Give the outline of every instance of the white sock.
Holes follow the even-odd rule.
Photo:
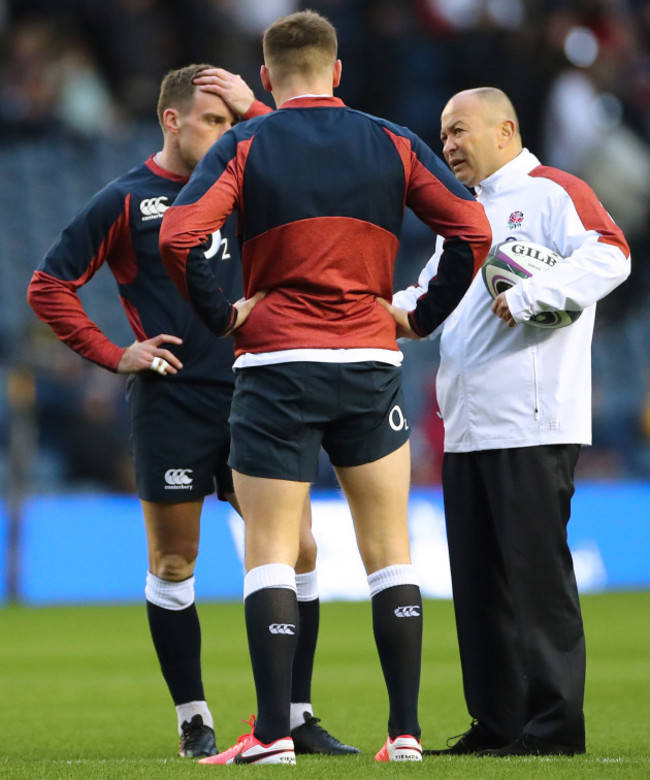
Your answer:
[[[246,574],[244,580],[244,600],[253,593],[264,588],[287,588],[296,591],[296,580],[294,568],[285,564],[272,563],[255,567]]]
[[[210,712],[206,701],[202,700],[200,701],[193,701],[184,703],[176,706],[178,721],[178,729],[179,737],[182,733],[182,723],[191,721],[192,717],[197,714],[201,715],[204,725],[214,729],[213,717]]]
[[[300,702],[298,703],[292,702],[290,706],[290,731],[305,723],[304,714],[306,711],[313,717],[313,709],[311,703]]]
[[[317,573],[316,570],[309,572],[295,575],[296,585],[297,601],[311,601],[319,598],[319,593]]]
[[[395,586],[407,584],[419,585],[419,580],[415,568],[412,564],[395,564],[378,570],[367,576],[367,581],[369,586],[371,598],[383,590]]]
[[[170,581],[162,579],[147,571],[145,591],[145,598],[151,603],[162,608],[174,611],[185,609],[193,604],[195,598],[194,590],[195,580],[194,576],[182,581]]]

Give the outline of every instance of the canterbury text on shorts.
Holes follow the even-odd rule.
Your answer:
[[[215,492],[215,482],[218,497],[224,501],[227,494],[234,492],[231,472],[227,463],[230,446],[230,431],[228,421],[232,393],[231,388],[205,383],[177,382],[161,379],[131,375],[127,384],[127,396],[131,426],[131,446],[134,463],[138,496],[142,499],[158,503],[177,503],[196,500]]]
[[[247,475],[295,481],[313,482],[317,477],[318,459],[321,443],[335,467],[350,467],[378,460],[396,450],[408,440],[410,432],[404,412],[401,368],[377,362],[342,363],[288,362],[236,370],[236,383],[230,419],[232,441],[229,463],[232,468]]]

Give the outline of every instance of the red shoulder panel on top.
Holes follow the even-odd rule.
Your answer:
[[[627,257],[629,253],[629,248],[622,232],[605,209],[590,186],[580,178],[556,168],[541,165],[530,171],[529,176],[536,178],[546,178],[561,186],[567,193],[573,202],[577,212],[586,230],[594,230],[600,234],[599,241],[618,247]]]

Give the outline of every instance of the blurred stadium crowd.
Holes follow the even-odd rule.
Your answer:
[[[37,492],[94,488],[126,492],[133,490],[123,392],[124,379],[84,362],[57,343],[26,306],[25,293],[31,273],[63,226],[93,192],[161,146],[155,111],[160,80],[167,70],[194,62],[211,62],[241,74],[266,102],[259,80],[261,31],[278,16],[308,7],[326,14],[338,29],[344,72],[338,95],[349,105],[409,126],[439,153],[439,115],[449,95],[461,89],[489,84],[505,89],[518,109],[525,145],[544,161],[587,179],[625,232],[633,251],[633,276],[600,305],[594,341],[594,446],[583,454],[578,476],[591,479],[648,478],[650,467],[650,0],[311,0],[55,0],[0,0],[0,296],[0,442],[0,482],[11,480],[10,443],[16,439],[15,412],[33,408],[36,417],[35,446],[29,455],[29,490]],[[437,361],[436,343],[405,345],[406,390],[412,427],[414,483],[438,483],[442,440],[433,387]],[[117,301],[112,277],[105,268],[81,294],[90,314],[116,342],[126,345],[133,339]],[[414,218],[407,214],[396,276],[397,288],[414,281],[433,248],[432,235]],[[332,479],[324,468],[322,484]]]

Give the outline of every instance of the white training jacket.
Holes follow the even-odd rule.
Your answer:
[[[517,323],[513,329],[490,311],[492,301],[479,272],[455,311],[444,321],[440,346],[441,360],[436,382],[437,398],[445,426],[445,451],[450,453],[562,443],[591,444],[591,346],[596,304],[630,274],[629,250],[622,233],[585,182],[560,170],[543,166],[526,148],[518,156],[479,184],[475,193],[487,212],[495,245],[509,238],[533,241],[557,252],[567,261],[517,284],[505,293],[509,307]],[[393,304],[410,311],[436,272],[441,241],[420,275],[417,286],[395,293]],[[532,315],[545,311],[583,309],[582,315],[568,327],[551,330],[524,324]]]

